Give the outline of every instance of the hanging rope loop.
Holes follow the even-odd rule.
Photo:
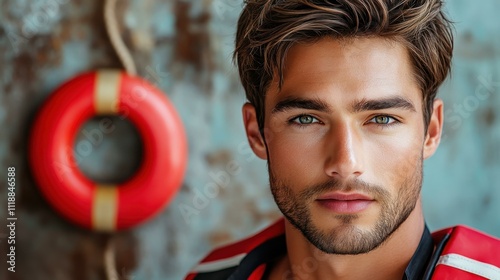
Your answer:
[[[106,0],[104,8],[104,18],[106,29],[112,45],[118,56],[123,66],[128,74],[133,75],[137,75],[137,70],[130,51],[125,44],[122,38],[121,38],[119,29],[115,10],[116,6],[117,0]]]

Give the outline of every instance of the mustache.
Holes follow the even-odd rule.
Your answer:
[[[384,188],[376,184],[372,184],[359,179],[354,179],[346,182],[336,179],[331,179],[319,184],[308,187],[298,195],[304,199],[310,200],[315,198],[324,193],[337,191],[342,192],[357,192],[369,195],[376,199],[386,199],[390,197],[390,193]]]

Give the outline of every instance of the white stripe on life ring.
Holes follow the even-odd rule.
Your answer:
[[[117,217],[118,207],[118,191],[116,186],[112,185],[97,185],[94,194],[92,209],[92,225],[93,229],[100,231],[112,231],[116,230]]]
[[[118,112],[118,108],[119,94],[121,79],[121,72],[114,70],[99,70],[96,75],[96,81],[94,93],[94,102],[95,110],[97,115],[116,115]]]
[[[197,273],[212,272],[228,268],[235,266],[237,266],[243,258],[248,254],[245,253],[241,253],[243,254],[236,255],[232,257],[220,260],[203,263],[196,266],[192,271],[193,272]]]
[[[439,258],[437,265],[445,265],[453,267],[473,274],[478,275],[491,280],[500,280],[500,268],[491,264],[486,263],[471,259],[461,255],[455,254],[447,254]]]

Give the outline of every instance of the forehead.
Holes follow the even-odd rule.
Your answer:
[[[408,52],[404,45],[396,41],[378,37],[360,37],[362,38],[344,39],[324,38],[311,43],[297,43],[288,51],[283,71],[283,83],[280,93],[276,90],[270,94],[270,99],[277,100],[293,95],[314,95],[319,98],[323,94],[332,97],[344,99],[349,102],[355,99],[370,99],[398,95],[402,95],[415,101],[420,100],[416,105],[421,103],[421,94],[414,76]]]

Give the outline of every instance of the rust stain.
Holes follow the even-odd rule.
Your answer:
[[[205,70],[210,69],[214,66],[210,55],[210,38],[207,27],[211,17],[207,11],[202,12],[200,15],[194,18],[190,18],[189,13],[191,9],[191,3],[189,3],[177,0],[175,4],[174,12],[176,16],[176,21],[175,26],[176,30],[175,47],[175,52],[176,58],[179,62],[191,64],[195,66],[197,70]]]
[[[20,83],[22,84],[28,81],[32,81],[36,80],[36,74],[33,66],[37,64],[32,55],[26,52],[23,52],[14,58],[13,63],[14,67],[13,80],[12,82],[16,83]],[[39,37],[34,38],[32,43],[35,44],[37,39],[39,39]]]
[[[229,163],[232,158],[231,153],[229,150],[222,149],[224,150],[220,150],[209,153],[205,155],[205,159],[209,165],[213,166],[218,165],[225,167],[227,163]]]
[[[94,11],[88,15],[88,17],[84,19],[84,22],[75,24],[84,24],[89,26],[91,34],[86,36],[86,40],[90,40],[90,50],[97,51],[99,50],[104,52],[102,56],[98,56],[96,55],[92,56],[94,69],[103,68],[123,68],[117,54],[113,48],[105,28],[105,23],[103,15],[103,8],[104,2],[100,2],[94,7]],[[118,1],[116,8],[117,24],[125,44],[131,51],[133,54],[133,50],[129,38],[129,34],[123,24],[123,19],[128,7],[128,1]]]
[[[80,280],[88,279],[97,276],[98,273],[98,279],[105,279],[104,275],[103,262],[101,257],[103,252],[101,248],[105,248],[105,239],[103,235],[95,240],[89,238],[81,237],[75,249],[72,253],[70,257],[72,260],[72,269],[71,274],[73,279]]]
[[[496,113],[494,108],[490,107],[489,108],[482,112],[482,119],[486,126],[490,126],[494,125],[496,118]]]
[[[28,142],[28,136],[29,127],[31,123],[28,115],[30,112],[33,104],[26,100],[32,100],[34,96],[38,93],[36,85],[39,80],[36,69],[39,64],[35,57],[36,49],[29,52],[20,50],[19,54],[13,58],[12,65],[13,70],[12,79],[6,83],[4,95],[6,96],[11,95],[3,109],[7,111],[6,116],[6,122],[17,127],[16,131],[9,135],[10,148],[7,155],[8,164],[18,162],[15,158],[23,160],[19,163],[18,174],[20,183],[29,180],[25,177],[28,173],[28,165],[26,157],[26,149]],[[31,207],[45,207],[37,193],[30,192],[31,188],[19,193],[19,202],[18,207],[28,209],[34,209]],[[37,36],[32,39],[31,44],[44,47],[44,40],[46,37]],[[33,206],[25,201],[27,201],[34,202]]]
[[[13,88],[13,86],[12,82],[8,82],[4,84],[4,91],[3,91],[5,95],[7,95],[11,93]]]
[[[185,183],[183,183],[182,186],[181,186],[179,191],[183,193],[185,193],[192,194],[191,187]]]
[[[137,264],[136,252],[137,242],[134,237],[129,234],[123,233],[114,235],[102,234],[96,234],[81,236],[77,245],[71,255],[72,262],[71,279],[83,280],[90,279],[106,279],[104,256],[109,240],[114,243],[115,269],[121,279],[128,279],[128,275],[133,271]]]
[[[462,37],[464,41],[464,42],[469,43],[473,43],[474,39],[473,33],[469,31],[465,31],[462,36]]]
[[[490,195],[486,195],[483,197],[482,204],[485,206],[489,206],[491,203],[491,197]]]
[[[61,64],[62,60],[61,54],[62,42],[56,40],[57,36],[51,35],[38,35],[32,39],[34,44],[36,44],[38,47],[33,55],[34,55],[34,61],[39,65],[43,65],[44,67],[51,66],[57,66]]]
[[[234,237],[226,231],[214,231],[216,232],[211,232],[208,237],[208,239],[211,245],[214,246],[218,246],[222,244],[226,243],[232,240],[234,240]]]
[[[129,233],[120,233],[114,237],[116,262],[116,268],[120,277],[121,275],[122,279],[130,279],[128,277],[137,266],[138,264],[137,254],[138,246],[138,240],[134,236]]]

